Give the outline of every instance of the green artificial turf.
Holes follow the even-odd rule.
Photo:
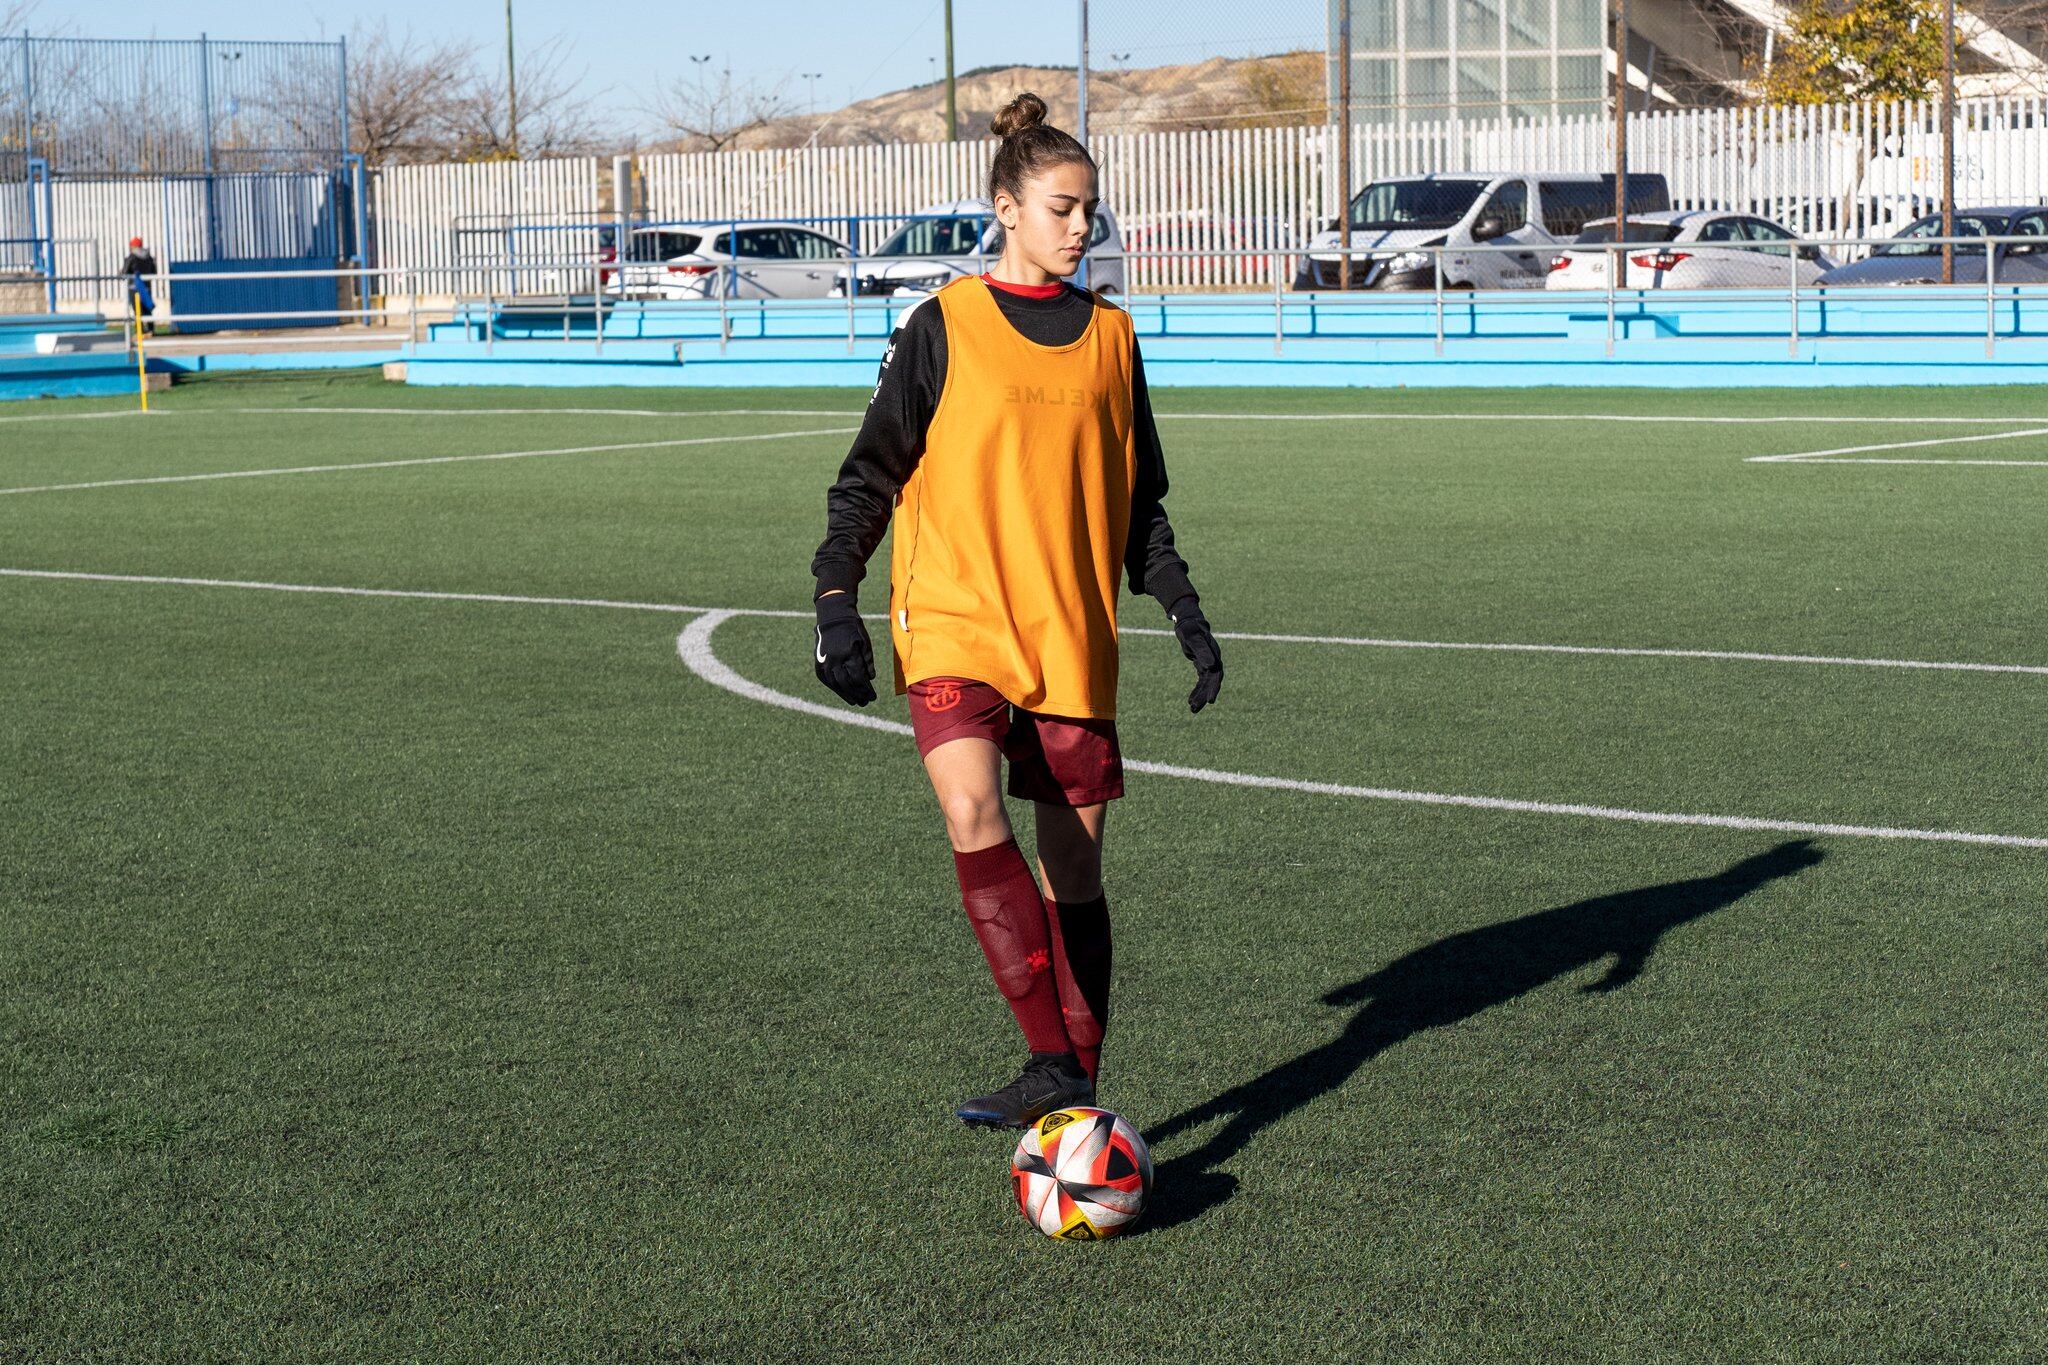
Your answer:
[[[908,740],[763,705],[701,681],[676,654],[690,614],[0,576],[0,1360],[756,1360],[1080,1357],[1107,1360],[2023,1360],[2048,1354],[2048,1105],[2041,1068],[2046,850],[1509,813],[1134,775],[1107,846],[1119,981],[1102,1098],[1153,1137],[1159,1185],[1140,1235],[1082,1248],[1039,1238],[1010,1203],[1005,1137],[960,1129],[950,1104],[1009,1076],[1022,1050],[961,915],[938,819]],[[2024,390],[1791,393],[1160,391],[1176,530],[1218,630],[1441,642],[1570,644],[2047,665],[2048,467],[1750,464],[1743,457],[1962,434],[1868,418],[2048,413]],[[1127,636],[1120,727],[1131,758],[1283,779],[1724,816],[2048,837],[2048,676],[1227,640],[1223,702],[1188,716],[1189,671],[1169,638]],[[0,567],[799,611],[844,433],[0,496]],[[295,377],[174,389],[148,419],[0,422],[0,488],[843,428],[859,420],[859,391],[439,390]],[[738,615],[716,629],[718,658],[757,684],[816,701],[803,620]],[[1770,425],[1512,420],[1597,414],[1858,418]],[[1510,414],[1505,420],[1239,421],[1194,414]],[[2046,436],[1894,453],[2048,460]],[[80,400],[8,406],[0,420],[122,408]],[[471,412],[328,414],[329,405]]]

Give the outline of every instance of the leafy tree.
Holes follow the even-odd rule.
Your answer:
[[[1761,82],[1766,101],[1779,104],[1815,104],[1861,99],[1925,99],[1937,90],[1943,66],[1943,10],[1934,0],[1802,0],[1792,11],[1788,32],[1779,39],[1773,64]]]

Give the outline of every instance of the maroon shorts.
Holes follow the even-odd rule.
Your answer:
[[[913,729],[920,757],[952,739],[981,738],[994,742],[1010,762],[1009,793],[1016,798],[1078,808],[1123,796],[1123,768],[1114,720],[1043,715],[1017,708],[988,684],[955,678],[935,678],[911,684],[907,689]]]

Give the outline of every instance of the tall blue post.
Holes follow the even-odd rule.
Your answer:
[[[49,164],[45,158],[31,157],[27,162],[30,227],[32,242],[33,268],[44,276],[46,283],[46,305],[49,312],[57,312],[57,291],[53,217],[54,211]]]
[[[34,140],[35,124],[33,77],[33,67],[30,35],[25,31],[20,37],[21,51],[21,77],[23,93],[23,131],[25,156],[32,159],[35,154]]]
[[[219,258],[219,244],[215,176],[215,148],[211,91],[210,44],[204,33],[199,37],[201,115],[203,142],[204,191],[203,195],[206,226],[207,260]]]
[[[345,156],[350,151],[349,142],[348,88],[347,67],[346,37],[338,39],[340,52],[338,119],[338,135],[336,145]]]

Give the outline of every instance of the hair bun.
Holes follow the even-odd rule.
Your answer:
[[[998,138],[1009,139],[1030,128],[1043,125],[1048,111],[1044,100],[1034,93],[1027,91],[1015,97],[995,115],[989,127]]]

